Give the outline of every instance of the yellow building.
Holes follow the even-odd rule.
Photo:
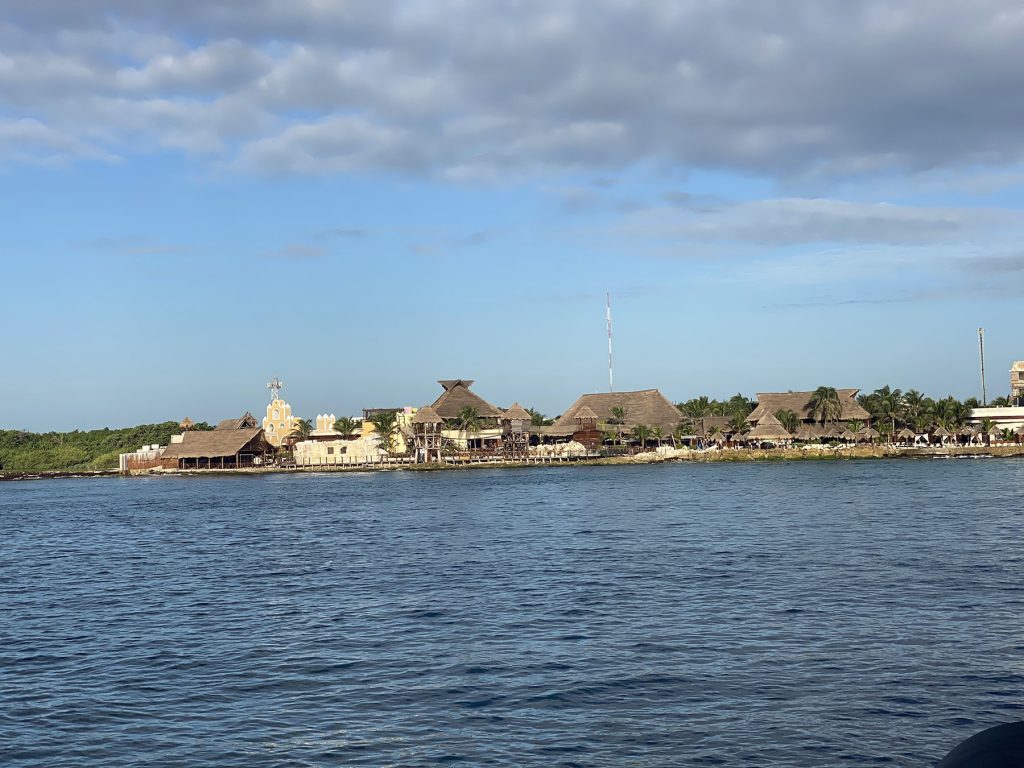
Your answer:
[[[283,439],[296,430],[300,419],[292,415],[291,405],[276,396],[268,405],[262,424],[266,438],[274,447],[281,447]]]

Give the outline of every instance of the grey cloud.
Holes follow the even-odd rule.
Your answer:
[[[623,231],[627,235],[645,234],[663,238],[696,241],[737,241],[769,246],[779,246],[807,243],[875,243],[910,245],[944,242],[961,238],[984,223],[1007,223],[1013,218],[1006,212],[857,203],[831,199],[784,198],[738,203],[708,213],[665,209],[643,212],[628,219]]]
[[[31,120],[109,156],[161,146],[217,154],[225,167],[276,174],[346,173],[373,170],[460,180],[499,179],[555,170],[607,175],[630,166],[725,169],[768,177],[855,175],[890,169],[928,170],[1013,163],[1024,157],[1024,82],[1015,66],[1024,38],[1024,18],[1014,0],[895,2],[852,0],[788,3],[580,0],[467,3],[462,0],[384,0],[374,3],[325,3],[318,0],[251,0],[243,14],[228,0],[7,0],[0,38],[0,111]],[[19,160],[34,154],[18,145],[4,154]]]
[[[322,247],[304,244],[289,244],[276,249],[266,251],[261,254],[262,258],[273,260],[304,261],[318,260],[326,257],[329,253],[327,249]]]
[[[998,276],[1014,273],[1024,272],[1024,252],[1000,256],[977,256],[960,260],[959,265],[962,269],[972,272]]]

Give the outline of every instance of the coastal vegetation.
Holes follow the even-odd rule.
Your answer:
[[[142,445],[158,444],[167,446],[171,436],[181,431],[179,423],[173,421],[117,429],[107,428],[85,431],[34,433],[22,430],[0,430],[0,470],[15,472],[32,472],[52,470],[77,471],[113,469],[118,467],[118,454],[138,449]],[[196,430],[208,430],[213,428],[204,422],[190,427]]]

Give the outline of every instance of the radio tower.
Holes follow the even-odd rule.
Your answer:
[[[282,389],[283,383],[275,376],[271,381],[267,383],[267,388],[271,393],[271,401],[279,399],[280,390]]]
[[[614,392],[613,381],[612,346],[612,321],[610,305],[610,292],[606,292],[606,314],[608,345],[608,360],[609,392]]]
[[[982,406],[987,406],[987,397],[985,375],[984,344],[984,328],[978,328],[979,345],[980,367],[980,371],[982,394]]]

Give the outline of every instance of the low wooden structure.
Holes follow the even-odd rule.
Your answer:
[[[441,458],[443,443],[442,431],[443,427],[443,420],[431,406],[425,406],[417,411],[411,421],[413,443],[417,462],[440,462]]]
[[[173,442],[165,448],[160,458],[161,466],[166,469],[236,469],[266,464],[274,449],[266,439],[262,428],[227,428],[208,431],[185,431],[180,442]]]
[[[519,403],[515,403],[501,415],[502,432],[502,450],[504,458],[508,460],[520,460],[527,456],[530,442],[531,416]]]
[[[589,406],[585,405],[576,411],[573,418],[575,429],[572,436],[572,440],[585,446],[588,451],[596,450],[603,444],[604,436],[598,427],[598,416]]]

